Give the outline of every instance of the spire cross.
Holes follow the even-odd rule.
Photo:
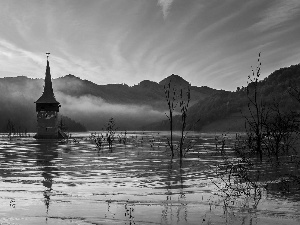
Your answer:
[[[49,52],[46,53],[47,57],[47,61],[50,54]]]

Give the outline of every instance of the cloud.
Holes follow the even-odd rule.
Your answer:
[[[169,10],[174,0],[158,0],[158,5],[162,8],[162,12],[163,12],[164,19],[166,19],[167,15],[168,17]]]
[[[123,83],[134,85],[146,79],[158,82],[167,76],[173,73],[179,74],[194,85],[235,90],[236,84],[222,78],[229,77],[237,81],[241,75],[250,68],[259,51],[264,52],[264,60],[274,60],[268,71],[274,70],[274,66],[283,58],[281,53],[276,59],[269,54],[274,49],[280,49],[290,55],[291,64],[296,60],[299,50],[299,33],[300,0],[248,1],[233,0],[227,1],[200,1],[196,0],[178,1],[171,0],[141,1],[132,0],[124,1],[111,1],[105,0],[91,1],[87,4],[80,1],[72,1],[71,8],[69,1],[50,2],[46,4],[42,2],[30,1],[21,4],[17,1],[0,1],[0,35],[0,77],[9,76],[25,75],[31,77],[44,78],[46,60],[45,51],[51,51],[50,62],[52,78],[60,77],[66,74],[73,74],[98,84]],[[291,46],[296,46],[293,52],[287,50]],[[254,51],[258,46],[264,46]],[[166,20],[161,23],[162,17]],[[242,80],[238,86],[243,85]]]
[[[45,58],[38,55],[33,52],[25,50],[10,42],[3,39],[0,39],[0,64],[2,65],[0,70],[0,74],[3,76],[7,76],[9,74],[25,75],[32,76],[33,73],[38,70],[38,69],[42,64],[43,62],[45,66]],[[8,71],[8,74],[5,73]],[[44,63],[43,61],[44,58]],[[15,65],[17,64],[18,66]]]
[[[285,1],[279,1],[270,7],[265,10],[260,21],[254,25],[254,29],[255,28],[261,31],[268,29],[276,28],[277,27],[292,19],[299,14],[300,6],[300,1],[298,0],[287,0]]]

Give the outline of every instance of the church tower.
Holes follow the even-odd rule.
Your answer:
[[[47,63],[45,77],[45,81],[44,90],[42,96],[36,101],[37,123],[37,133],[34,138],[41,139],[55,139],[64,138],[64,134],[60,130],[58,124],[58,115],[59,109],[61,105],[56,99],[53,91],[51,78],[49,62],[48,58],[50,53],[46,53],[47,55]]]

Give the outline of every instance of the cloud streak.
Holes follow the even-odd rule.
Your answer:
[[[300,24],[299,1],[295,0],[279,1],[255,0],[247,2],[238,0],[224,1],[200,1],[196,0],[182,1],[165,0],[151,1],[138,1],[134,0],[114,1],[99,0],[86,3],[76,0],[46,1],[48,2],[28,0],[25,4],[14,0],[0,2],[0,51],[0,77],[22,75],[43,78],[46,58],[44,54],[47,50],[51,52],[50,62],[53,79],[70,73],[98,84],[119,83],[136,84],[146,79],[158,82],[172,73],[179,74],[194,85],[200,86],[204,85],[220,89],[235,90],[237,86],[245,85],[247,74],[260,51],[267,58],[263,58],[265,71],[273,71],[294,62],[300,50]],[[280,55],[275,57],[271,52],[280,52],[287,60],[280,59]],[[295,51],[289,51],[293,47]]]
[[[287,0],[285,1],[274,1],[272,5],[266,9],[264,11],[259,22],[254,25],[254,29],[259,29],[260,31],[277,28],[280,27],[285,24],[285,25],[289,26],[285,23],[292,19],[298,15],[299,15],[300,9],[300,2],[297,0]]]
[[[164,19],[166,19],[169,13],[169,11],[174,0],[158,0],[158,4],[162,9]]]

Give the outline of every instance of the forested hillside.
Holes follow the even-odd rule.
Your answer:
[[[164,113],[167,108],[166,103],[163,83],[172,79],[172,84],[178,87],[190,85],[192,96],[192,104],[196,104],[198,101],[219,91],[206,87],[196,87],[192,86],[178,75],[171,75],[160,83],[146,80],[141,82],[137,85],[131,87],[125,84],[120,84],[98,85],[86,80],[82,80],[74,75],[68,75],[63,77],[53,80],[53,87],[56,98],[61,104],[60,113],[73,119],[81,124],[75,127],[76,124],[68,120],[71,124],[72,130],[77,131],[81,127],[85,126],[90,130],[101,130],[111,116],[115,118],[119,129],[136,130],[147,124],[162,120],[166,117]],[[35,101],[41,96],[44,83],[43,79],[31,79],[24,76],[10,78],[0,78],[0,103],[2,106],[0,110],[0,129],[3,133],[6,128],[6,124],[8,120],[13,121],[17,126],[30,131],[35,131],[36,125]]]
[[[128,130],[169,130],[169,125],[165,113],[168,109],[163,86],[169,83],[177,89],[191,90],[191,103],[188,111],[187,126],[188,130],[205,130],[208,126],[210,131],[215,130],[242,130],[244,121],[243,116],[247,114],[247,87],[240,87],[234,92],[213,89],[208,87],[199,87],[193,86],[178,75],[171,75],[158,83],[147,80],[142,81],[138,84],[131,87],[125,84],[98,85],[71,75],[52,80],[56,98],[62,105],[59,113],[73,119],[66,119],[70,125],[70,130],[78,131],[85,130],[84,126],[89,130],[101,130],[112,116],[115,120],[119,129]],[[14,121],[17,127],[21,127],[30,131],[35,131],[36,123],[35,102],[43,91],[44,79],[30,79],[21,75],[20,77],[0,79],[0,131],[4,132],[8,120]],[[258,94],[263,97],[264,104],[271,105],[278,102],[281,108],[287,110],[300,110],[298,102],[290,95],[288,90],[292,87],[300,87],[300,64],[280,69],[258,82]],[[174,125],[176,130],[180,128],[180,116],[175,116]],[[252,88],[253,84],[249,83],[248,90]]]
[[[238,87],[235,92],[221,91],[215,93],[204,99],[201,99],[195,104],[189,108],[187,122],[187,128],[190,130],[202,130],[203,128],[210,127],[210,132],[214,129],[219,131],[224,130],[244,130],[244,116],[249,114],[247,107],[249,101],[247,97],[247,87]],[[263,104],[271,106],[278,103],[281,110],[288,111],[300,111],[300,105],[296,99],[291,96],[289,92],[290,88],[293,87],[300,88],[300,64],[277,70],[264,79],[258,82],[258,94],[263,100]],[[152,129],[163,130],[168,129],[169,125],[167,120],[159,123],[149,125]],[[178,115],[175,119],[175,129],[180,129],[180,118]],[[250,91],[253,87],[254,83],[250,83],[248,87]],[[208,125],[213,124],[213,127]]]

